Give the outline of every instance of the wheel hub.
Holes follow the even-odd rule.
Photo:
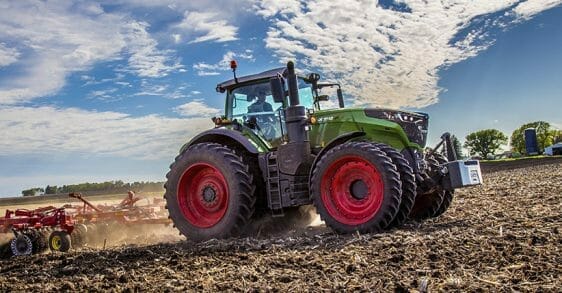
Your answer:
[[[24,240],[20,240],[16,242],[17,249],[20,251],[25,251],[27,248],[28,245]]]
[[[348,155],[340,158],[329,165],[322,176],[322,180],[320,184],[321,196],[328,213],[340,223],[348,225],[357,225],[364,224],[371,220],[378,212],[384,198],[384,184],[381,175],[376,167],[370,162],[364,158],[353,155]]]
[[[210,164],[201,162],[190,165],[182,175],[178,184],[178,202],[182,213],[188,222],[193,225],[200,228],[208,228],[218,224],[227,211],[229,199],[228,188],[228,184],[222,172],[216,167]]]
[[[203,191],[203,198],[206,203],[211,203],[216,200],[216,191],[210,186],[206,186]]]
[[[52,247],[56,250],[58,250],[60,249],[62,245],[61,240],[61,238],[57,235],[52,238],[52,242],[51,243]]]
[[[353,198],[358,199],[356,200],[361,200],[366,198],[369,192],[368,188],[364,181],[362,180],[356,180],[351,183],[350,188],[350,192]]]

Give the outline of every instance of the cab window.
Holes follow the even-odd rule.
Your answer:
[[[283,107],[282,103],[274,103],[269,84],[270,83],[266,82],[240,87],[230,91],[229,98],[231,109],[227,114],[231,120],[236,120],[242,124],[248,125],[251,128],[259,135],[266,139],[268,142],[272,143],[276,140],[280,140],[283,133]]]

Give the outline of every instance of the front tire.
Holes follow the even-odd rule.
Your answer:
[[[222,145],[215,143],[200,143],[190,147],[176,158],[167,177],[165,198],[171,219],[180,232],[189,239],[195,241],[202,241],[214,238],[226,238],[238,234],[243,230],[254,211],[255,201],[253,179],[248,166],[234,151]]]
[[[388,227],[390,228],[402,226],[408,219],[408,217],[414,205],[416,194],[416,185],[414,173],[408,162],[400,152],[393,148],[387,145],[378,143],[377,146],[389,156],[399,172],[402,186],[402,194],[399,208],[396,215]]]
[[[366,142],[346,142],[331,149],[322,156],[314,168],[311,183],[311,194],[317,211],[326,224],[338,233],[351,233],[357,231],[361,233],[377,232],[382,230],[388,226],[398,211],[401,195],[401,183],[399,173],[389,157],[374,144]]]

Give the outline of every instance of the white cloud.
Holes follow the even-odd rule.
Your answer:
[[[62,109],[51,107],[0,107],[0,129],[2,129],[2,140],[0,140],[0,153],[4,155],[29,154],[38,154],[47,153],[51,154],[72,152],[93,154],[105,154],[126,157],[152,159],[169,158],[171,154],[177,153],[178,149],[188,139],[202,130],[210,128],[212,124],[208,118],[170,118],[153,115],[133,117],[123,113],[113,112],[96,112],[70,108]]]
[[[130,67],[126,70],[145,77],[159,77],[182,67],[171,55],[172,51],[158,50],[156,41],[148,34],[146,23],[136,21],[119,12],[105,13],[98,4],[69,1],[52,2],[38,1],[13,1],[0,3],[0,41],[15,43],[20,51],[27,53],[17,61],[21,73],[0,80],[0,104],[13,104],[27,102],[33,99],[54,94],[64,86],[66,77],[73,72],[87,70],[97,62],[116,60],[127,57]]]
[[[488,32],[490,28],[503,28],[508,24],[556,5],[562,1],[529,1],[518,4],[516,0],[490,1],[427,1],[423,2],[411,0],[397,1],[400,7],[382,7],[375,1],[343,1],[320,0],[298,1],[285,0],[274,4],[267,1],[253,6],[259,13],[273,22],[266,39],[266,47],[274,51],[281,61],[295,58],[300,68],[319,69],[330,79],[338,80],[344,84],[346,92],[356,96],[356,104],[372,104],[396,107],[422,107],[435,103],[440,90],[438,70],[476,55],[493,43]],[[474,23],[478,17],[492,20]],[[512,12],[514,6],[517,13]]]
[[[198,76],[213,76],[220,75],[220,73],[215,71],[199,71],[197,72]]]
[[[108,78],[97,79],[96,77],[89,75],[85,74],[80,76],[80,80],[84,81],[83,87],[92,85],[96,85],[108,83],[111,83],[123,85],[127,85],[130,83],[122,81],[125,77],[125,73],[117,73],[114,77]]]
[[[20,54],[18,50],[14,48],[10,48],[5,46],[4,44],[0,43],[0,67],[6,66],[11,64],[17,61]]]
[[[561,0],[528,0],[518,4],[513,11],[519,16],[525,19],[527,19],[547,9],[552,8],[561,4],[562,2]]]
[[[128,50],[132,54],[129,58],[129,67],[141,77],[161,77],[166,75],[170,72],[175,71],[183,67],[178,60],[174,60],[171,56],[172,51],[165,51],[157,49],[157,42],[151,37],[147,31],[149,26],[146,22],[131,21],[124,26],[125,33],[124,34]]]
[[[295,14],[299,12],[301,8],[299,1],[287,0],[254,0],[253,3],[253,7],[259,15],[266,17],[270,17],[279,14],[285,15],[290,14]]]
[[[185,92],[187,85],[183,84],[178,86],[174,86],[169,84],[163,84],[153,83],[147,80],[142,80],[140,86],[140,91],[132,95],[137,96],[158,96],[163,97],[169,99],[177,99],[182,98],[188,96]]]
[[[175,108],[175,111],[179,114],[186,117],[211,117],[220,113],[220,109],[213,108],[207,105],[199,99],[186,103]]]
[[[118,89],[116,88],[107,88],[109,89],[97,90],[91,91],[88,95],[89,98],[105,101],[117,101],[122,99],[123,98],[119,95],[115,95],[115,94]]]
[[[220,14],[215,12],[208,12],[186,11],[183,20],[178,24],[174,26],[184,33],[197,36],[188,43],[196,43],[209,41],[220,42],[224,42],[238,40],[237,35],[238,27],[230,24],[225,20],[221,18]]]
[[[221,60],[213,64],[209,64],[204,62],[200,62],[193,65],[193,69],[196,70],[198,75],[201,76],[218,75],[221,73],[218,71],[226,71],[230,70],[230,61],[237,59],[243,59],[248,60],[251,62],[255,61],[252,50],[247,49],[242,53],[236,53],[232,51],[229,51],[224,54]]]

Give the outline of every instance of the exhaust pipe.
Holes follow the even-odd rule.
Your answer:
[[[310,144],[308,135],[306,111],[305,107],[300,104],[297,75],[295,73],[294,63],[290,61],[287,64],[287,80],[289,96],[289,105],[285,110],[286,129],[288,138],[287,143],[283,144],[278,147],[278,154],[277,154],[279,166],[282,173],[294,175],[307,175],[311,162],[311,157]]]

